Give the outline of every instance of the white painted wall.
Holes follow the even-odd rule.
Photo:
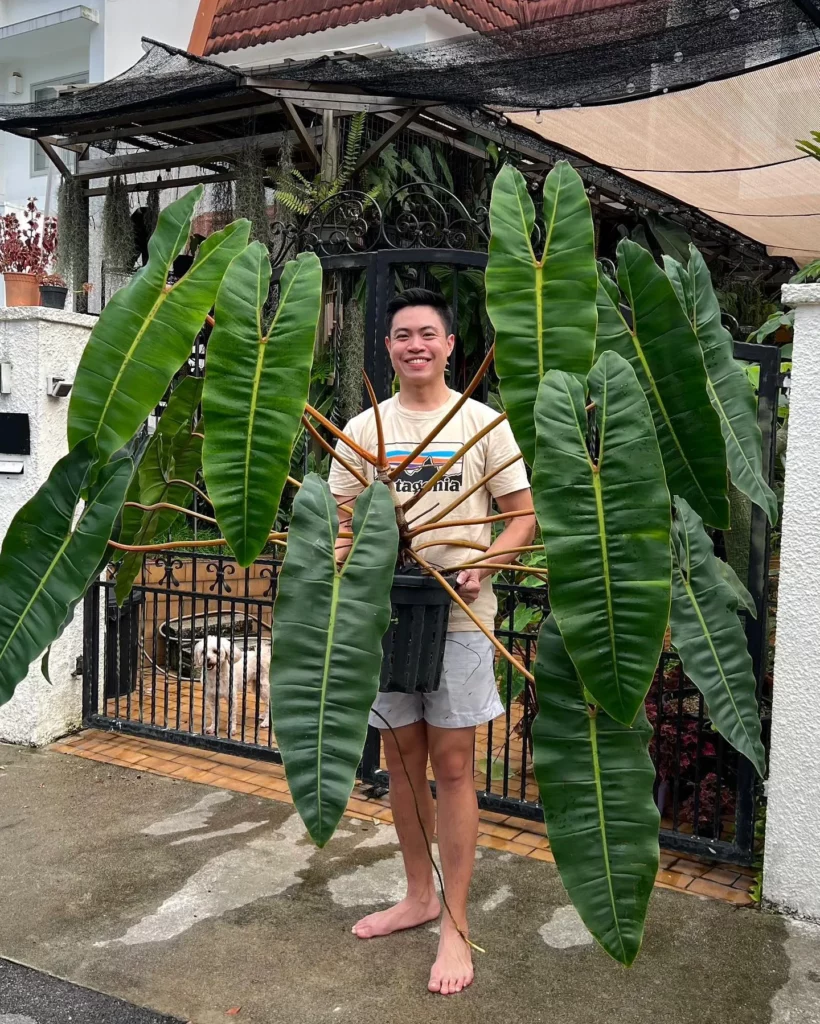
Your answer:
[[[208,58],[227,65],[247,66],[278,62],[287,58],[308,59],[337,50],[349,49],[376,44],[392,48],[412,46],[473,33],[463,23],[440,10],[427,8],[402,13],[355,24],[342,26],[293,38],[213,55]]]
[[[30,417],[31,455],[23,457],[24,471],[22,476],[0,475],[0,542],[17,510],[37,491],[56,461],[67,453],[66,428],[68,400],[49,398],[46,393],[46,378],[50,373],[73,379],[82,351],[97,318],[34,307],[0,309],[0,362],[11,362],[11,393],[0,395],[0,411],[27,413]],[[44,744],[78,726],[82,717],[81,679],[74,674],[77,659],[82,653],[82,612],[79,608],[74,620],[54,647],[50,660],[51,685],[41,674],[38,661],[18,687],[11,701],[0,708],[0,740],[35,745]]]
[[[789,913],[820,922],[820,474],[816,466],[820,445],[820,284],[784,286],[783,301],[796,309],[789,420],[789,440],[786,468],[773,694],[772,728],[763,894],[768,904]]]

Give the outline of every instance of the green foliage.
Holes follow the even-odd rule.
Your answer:
[[[85,309],[86,301],[81,290],[86,281],[88,270],[89,246],[89,228],[87,208],[87,200],[84,194],[84,183],[75,177],[62,179],[58,193],[58,230],[56,271],[72,284],[72,289],[81,301],[77,303],[77,308]]]
[[[159,421],[155,432],[143,454],[128,490],[126,501],[149,505],[165,503],[187,508],[193,500],[193,491],[178,480],[195,483],[201,467],[202,440],[195,436],[194,418],[201,398],[203,380],[199,378],[187,377],[175,388]],[[123,508],[119,541],[124,544],[147,545],[168,533],[182,514],[169,509],[142,510],[131,506]],[[119,607],[126,600],[142,567],[143,554],[129,551],[123,556],[117,572],[115,594]]]
[[[630,325],[621,311],[618,287],[602,274],[598,295],[599,317],[597,351],[615,350],[632,364],[650,405],[665,466],[670,492],[683,495],[710,525],[725,529],[729,524],[727,460],[719,419],[707,395],[707,378],[700,345],[670,281],[646,250],[628,239],[618,245],[618,285],[630,310]]]
[[[549,173],[544,186],[543,208],[546,236],[542,257],[537,257],[531,243],[536,213],[523,175],[508,164],[496,177],[490,210],[491,236],[486,274],[487,310],[496,332],[496,368],[500,381],[500,390],[512,429],[528,464],[532,467],[535,455],[534,403],[540,382],[547,371],[560,369],[584,379],[592,366],[597,321],[595,303],[597,281],[594,254],[594,230],[588,198],[581,179],[568,163],[562,161]]]
[[[685,501],[675,497],[676,511],[673,533],[673,578],[671,624],[672,644],[681,656],[685,673],[705,696],[713,726],[740,752],[751,760],[761,777],[765,774],[765,754],[761,739],[761,729],[756,692],[756,682],[743,628],[737,614],[738,600],[737,590],[726,581],[701,520]]]
[[[44,652],[59,634],[77,602],[98,570],[131,477],[132,462],[124,458],[104,467],[75,526],[74,517],[81,494],[89,488],[97,454],[93,440],[86,437],[71,452],[56,463],[48,479],[14,517],[6,533],[0,553],[0,590],[4,596],[0,606],[0,706],[11,698],[17,684],[27,675],[31,662]]]
[[[568,652],[585,687],[612,718],[630,726],[646,697],[661,650],[668,619],[670,596],[670,500],[650,409],[632,368],[618,353],[604,352],[588,377],[589,401],[595,404],[594,425],[588,424],[585,388],[573,375],[550,369],[540,386],[535,411],[537,447],[533,479],[534,501],[549,566],[551,607]]]
[[[655,772],[647,750],[652,732],[642,707],[631,729],[617,722],[590,701],[567,653],[554,619],[550,615],[540,632],[535,669],[539,712],[533,724],[534,766],[552,851],[563,882],[586,927],[611,957],[628,966],[634,961],[642,941],[643,925],[659,862],[658,832],[659,814],[653,798]]]
[[[365,346],[365,316],[361,305],[356,299],[352,299],[344,306],[343,321],[339,341],[339,368],[337,410],[339,420],[345,424],[362,410],[363,377]]]
[[[149,262],[107,304],[94,327],[77,370],[68,411],[68,438],[72,447],[85,436],[94,436],[102,464],[133,436],[163,396],[177,370],[190,355],[192,343],[214,301],[217,290],[228,264],[247,244],[249,224],[242,220],[209,237],[199,248],[192,267],[182,279],[166,290],[166,281],[173,261],[188,240],[194,207],[202,192],[201,185],[162,211],[157,228],[149,242]]]
[[[308,396],[312,360],[322,296],[322,268],[315,253],[303,253],[285,266],[280,282],[279,299],[270,331],[264,332],[260,316],[268,296],[271,272],[267,250],[256,241],[233,261],[226,272],[216,300],[214,328],[208,344],[203,409],[205,436],[203,455],[205,479],[217,522],[241,566],[249,566],[264,548],[273,525],[290,466],[291,452]]]
[[[341,570],[336,565],[335,548],[339,514],[327,484],[312,474],[306,478],[295,500],[285,559],[279,578],[275,605],[271,673],[271,709],[273,726],[295,804],[313,840],[322,847],[333,834],[351,794],[366,735],[368,711],[377,693],[382,654],[381,640],[391,618],[390,594],[398,549],[398,532],[391,494],[385,485],[376,481],[356,501],[353,520],[353,546]]]
[[[257,143],[250,139],[243,147],[237,160],[236,177],[234,188],[234,207],[237,217],[246,219],[250,225],[250,238],[267,245],[270,239],[270,223],[268,218],[265,186],[266,168],[263,152]],[[222,201],[228,197],[223,195]]]

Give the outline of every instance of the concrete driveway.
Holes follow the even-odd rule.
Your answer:
[[[349,928],[359,916],[403,895],[401,862],[393,827],[345,819],[335,840],[317,852],[289,805],[141,773],[51,752],[0,746],[0,956],[194,1024],[214,1024],[232,1019],[251,1024],[405,1024],[410,1021],[581,1024],[820,1024],[820,928],[788,923],[779,917],[670,891],[655,892],[643,951],[632,970],[621,969],[596,948],[570,906],[553,865],[485,849],[477,866],[472,911],[473,935],[488,952],[477,958],[476,984],[461,996],[444,998],[425,991],[437,940],[433,926],[370,943],[354,940]],[[29,1015],[35,1024],[52,1024],[52,1018]],[[0,1024],[7,1013],[0,986]]]

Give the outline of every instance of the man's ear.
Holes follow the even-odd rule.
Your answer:
[[[450,334],[447,338],[446,345],[447,343],[447,350],[448,356],[451,354],[455,345],[455,334]]]

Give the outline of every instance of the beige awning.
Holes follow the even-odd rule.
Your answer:
[[[550,141],[573,150],[709,214],[713,218],[765,245],[771,255],[789,256],[802,265],[820,256],[820,162],[797,151],[796,142],[820,126],[817,92],[820,81],[820,52],[684,91],[626,103],[605,106],[510,114],[510,119]]]

